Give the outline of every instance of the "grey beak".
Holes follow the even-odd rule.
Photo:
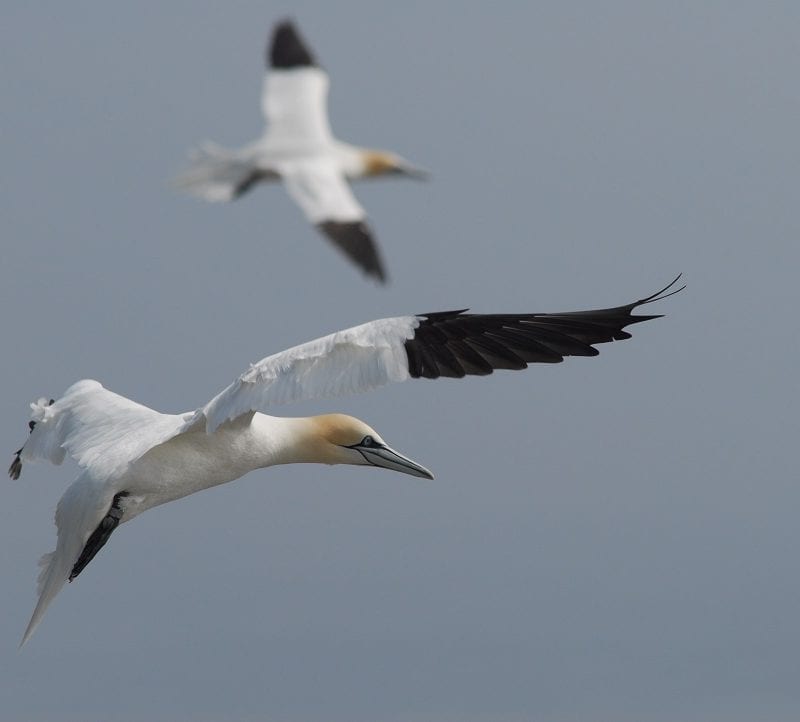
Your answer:
[[[429,479],[434,479],[433,473],[421,465],[406,457],[389,447],[385,446],[366,447],[362,446],[355,447],[370,464],[380,467],[418,477]]]
[[[407,163],[398,163],[395,167],[395,173],[417,180],[429,180],[432,174],[427,170],[417,167]]]

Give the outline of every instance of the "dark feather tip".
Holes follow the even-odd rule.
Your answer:
[[[270,66],[276,69],[288,69],[302,67],[312,67],[318,65],[310,49],[306,46],[294,25],[291,21],[283,21],[274,28],[269,54],[267,59]]]
[[[674,289],[680,275],[664,288],[648,297],[623,306],[578,312],[531,314],[469,314],[462,310],[421,314],[413,337],[404,341],[410,377],[436,378],[443,376],[459,378],[468,375],[486,375],[497,369],[524,369],[530,363],[558,363],[568,356],[595,356],[599,352],[593,345],[632,338],[631,334],[623,329],[627,326],[658,318],[661,314],[631,315],[638,306],[662,300],[679,292],[685,287]]]
[[[15,452],[15,457],[10,466],[8,470],[8,474],[12,480],[17,480],[20,476],[22,468],[22,464],[20,456],[22,449],[18,450],[20,451]]]
[[[338,248],[364,271],[369,276],[374,278],[381,283],[387,283],[387,275],[376,243],[368,226],[362,221],[345,222],[331,221],[326,221],[316,224],[320,231]]]

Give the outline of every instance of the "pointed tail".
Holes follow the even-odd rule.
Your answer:
[[[39,563],[40,571],[37,588],[39,596],[37,604],[19,645],[21,649],[31,636],[43,617],[47,608],[66,582],[70,570],[67,565],[57,558],[57,550],[41,556]]]
[[[270,176],[258,169],[250,159],[237,152],[227,150],[208,141],[190,155],[191,165],[175,181],[175,185],[182,190],[205,200],[215,202],[230,201],[242,195],[260,180],[265,180]]]
[[[41,621],[48,607],[67,581],[74,566],[88,538],[104,516],[111,503],[113,491],[107,489],[107,485],[94,480],[86,472],[68,487],[58,504],[55,517],[58,534],[56,549],[42,557],[39,563],[41,569],[38,579],[38,601],[21,641],[20,648],[28,641]]]

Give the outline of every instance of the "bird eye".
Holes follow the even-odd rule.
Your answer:
[[[368,435],[366,436],[365,436],[361,443],[361,445],[367,447],[372,446],[374,442],[373,438],[369,435]]]

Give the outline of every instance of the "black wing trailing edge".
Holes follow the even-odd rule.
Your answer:
[[[275,26],[266,63],[274,69],[289,69],[303,67],[313,67],[318,65],[312,53],[291,21],[284,21]]]
[[[593,345],[632,337],[624,328],[629,325],[658,318],[662,315],[633,315],[632,311],[640,306],[666,298],[683,290],[684,286],[666,293],[681,279],[679,274],[671,283],[655,294],[626,305],[605,309],[575,312],[532,314],[467,314],[465,310],[420,314],[421,322],[413,337],[405,342],[410,375],[415,378],[463,377],[467,375],[489,375],[496,369],[525,369],[529,363],[559,363],[566,356],[596,356],[599,352]]]
[[[380,257],[377,245],[368,226],[362,221],[347,222],[325,221],[317,224],[318,229],[327,237],[368,275],[375,278],[382,283],[387,282],[387,275]]]

